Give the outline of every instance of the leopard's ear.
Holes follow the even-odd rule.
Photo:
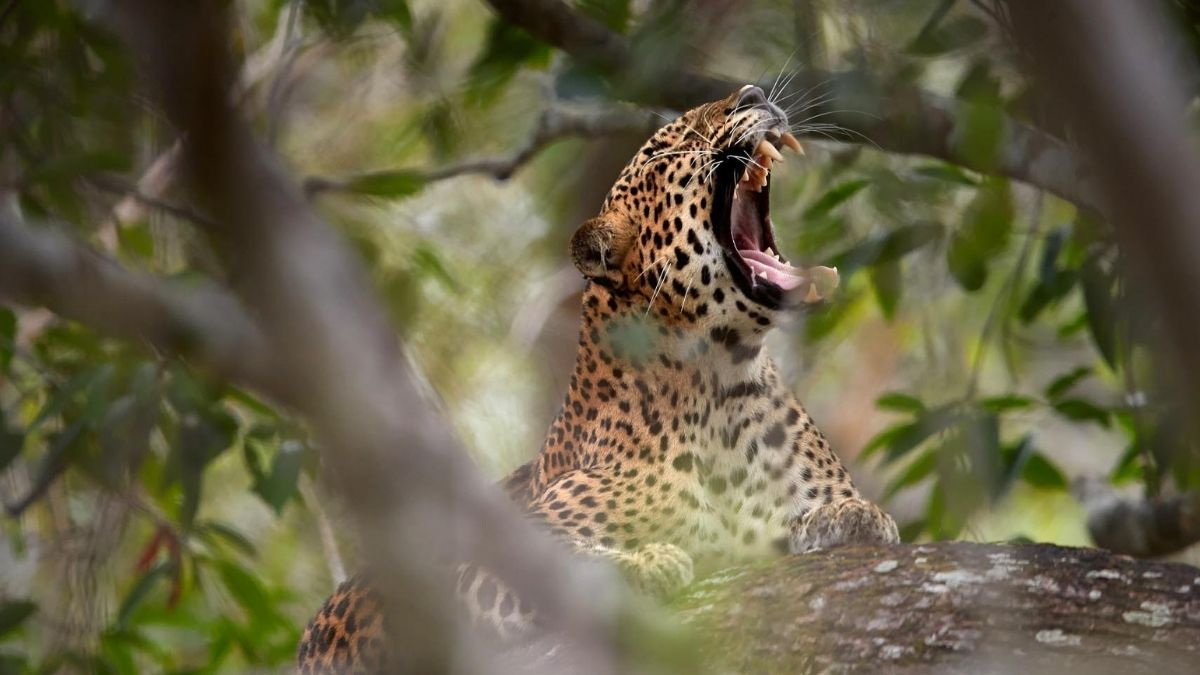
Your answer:
[[[633,224],[624,219],[611,214],[604,214],[585,221],[572,236],[570,243],[570,253],[576,267],[589,279],[614,287],[620,285],[623,278],[621,268],[636,234]]]

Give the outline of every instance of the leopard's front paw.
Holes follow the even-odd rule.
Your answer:
[[[673,544],[662,542],[652,542],[643,546],[625,560],[623,566],[630,583],[643,593],[658,598],[666,597],[691,583],[694,577],[692,557],[681,548]]]
[[[800,553],[842,545],[877,543],[891,544],[899,542],[898,530],[894,519],[875,504],[859,499],[848,499],[823,505],[809,511],[793,523],[789,541],[789,548],[792,553]]]

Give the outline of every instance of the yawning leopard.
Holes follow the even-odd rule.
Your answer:
[[[717,566],[778,551],[797,553],[853,542],[897,542],[894,519],[862,498],[836,455],[763,351],[764,337],[788,311],[825,297],[838,283],[835,269],[794,267],[780,256],[768,210],[772,167],[788,152],[803,153],[782,111],[750,84],[725,98],[693,109],[655,133],[624,169],[597,216],[585,222],[571,239],[570,254],[588,283],[583,295],[579,349],[568,392],[537,456],[503,481],[506,491],[539,524],[579,551],[612,559],[635,586],[655,595],[669,592]],[[357,577],[340,587],[306,629],[299,651],[300,672],[386,670],[382,618],[370,587]],[[536,627],[536,613],[484,570],[467,564],[458,568],[457,593],[473,617],[503,636],[526,635]]]

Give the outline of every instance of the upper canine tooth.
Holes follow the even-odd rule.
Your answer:
[[[760,141],[757,149],[757,152],[774,160],[782,160],[783,158],[781,154],[773,145],[764,139]]]
[[[781,138],[782,143],[789,148],[801,155],[805,154],[803,148],[799,142],[791,133],[785,132]]]

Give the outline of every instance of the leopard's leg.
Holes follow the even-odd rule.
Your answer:
[[[516,593],[501,579],[486,569],[474,564],[460,564],[457,569],[456,594],[460,604],[472,624],[503,641],[512,641],[532,633],[537,625],[537,616],[531,607],[520,599]]]
[[[628,583],[639,592],[658,599],[666,598],[692,582],[694,578],[693,562],[691,556],[681,548],[668,542],[654,542],[648,543],[633,551],[627,551],[610,548],[587,542],[576,542],[575,547],[576,553],[606,559],[614,564]]]
[[[502,580],[488,570],[472,564],[463,564],[458,567],[456,594],[472,624],[503,641],[514,641],[536,632],[539,622],[535,610],[526,603]],[[624,551],[606,547],[588,541],[576,540],[571,542],[574,554],[611,561],[634,589],[651,597],[665,598],[693,580],[692,559],[686,552],[673,544],[662,542],[651,542],[634,551]]]
[[[796,491],[796,500],[793,507],[794,516],[789,525],[788,548],[794,554],[843,545],[877,543],[890,544],[899,542],[898,529],[893,518],[877,505],[862,498],[839,459],[811,420],[806,421],[796,439],[797,455],[801,460],[798,466],[800,483],[808,487]]]
[[[789,547],[792,553],[802,553],[818,549],[825,549],[840,545],[877,543],[890,544],[900,542],[897,526],[892,517],[875,504],[856,497],[835,501],[815,507],[793,521],[791,528]]]
[[[691,582],[694,576],[692,558],[683,548],[666,541],[657,541],[639,532],[623,519],[627,516],[609,505],[611,495],[643,489],[641,485],[628,485],[618,472],[598,467],[569,471],[555,478],[529,506],[530,515],[545,529],[568,542],[576,553],[606,559],[614,564],[633,588],[648,595],[660,598],[671,594]]]

